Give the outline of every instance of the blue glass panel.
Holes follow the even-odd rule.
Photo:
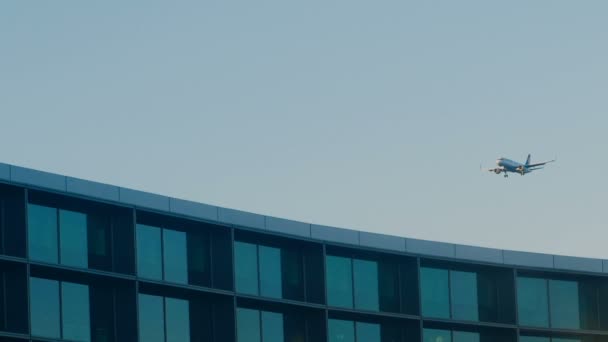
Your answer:
[[[452,342],[480,342],[480,334],[475,332],[453,331],[452,334],[452,338],[453,338]]]
[[[87,235],[87,218],[86,214],[64,210],[60,210],[59,213],[60,237],[60,263],[65,265],[84,268],[88,267],[88,252],[87,248],[88,244]]]
[[[31,329],[32,335],[36,336],[52,338],[60,338],[60,316],[59,281],[31,277],[30,280],[30,293]]]
[[[262,338],[263,342],[283,342],[284,340],[283,315],[279,313],[261,311],[262,327]]]
[[[255,310],[241,308],[237,308],[237,342],[261,342],[260,319],[260,315],[259,311]]]
[[[258,295],[258,280],[257,245],[236,241],[234,245],[235,251],[235,262],[236,288],[237,292],[247,294]]]
[[[522,325],[529,326],[548,327],[549,320],[548,313],[547,280],[538,278],[518,277],[517,281],[518,311],[519,323]]]
[[[344,307],[353,308],[353,299],[352,268],[351,259],[342,257],[332,256],[327,256],[326,261],[326,271],[328,303],[331,306]]]
[[[189,303],[187,300],[165,297],[165,310],[166,332],[166,342],[190,342],[190,330]]]
[[[519,342],[551,342],[549,337],[545,337],[529,336],[520,336],[519,338]]]
[[[32,260],[42,261],[52,263],[58,263],[57,219],[57,209],[32,204],[28,204],[28,231],[29,255]]]
[[[355,342],[355,326],[353,321],[330,319],[329,322],[329,342]]]
[[[359,309],[378,311],[379,310],[378,271],[378,266],[377,262],[365,260],[354,259],[353,261],[354,293],[355,307]]]
[[[451,331],[447,330],[431,329],[427,329],[425,328],[423,332],[423,342],[451,342]]]
[[[138,224],[137,227],[137,263],[138,275],[144,278],[162,280],[162,263],[161,240],[161,228]]]
[[[91,332],[90,325],[89,294],[89,289],[86,285],[64,282],[61,284],[62,296],[62,315],[63,337],[65,339],[75,341],[90,341]]]
[[[356,322],[356,336],[358,342],[381,342],[381,332],[380,325],[378,324],[360,322]]]
[[[139,294],[139,342],[165,342],[164,318],[163,307],[163,297],[149,295],[143,294]]]
[[[264,296],[276,298],[282,298],[281,263],[281,253],[280,249],[260,245],[259,250],[260,285],[261,296]]]
[[[549,280],[550,308],[551,326],[556,328],[579,329],[580,327],[579,298],[578,283],[575,281]]]
[[[420,271],[421,279],[422,309],[423,316],[431,317],[446,318],[450,318],[450,306],[448,278],[448,270],[434,268],[422,267]]]
[[[477,321],[479,320],[478,307],[477,278],[477,274],[473,272],[450,271],[451,283],[451,292],[452,313],[454,319]]]
[[[551,342],[581,342],[581,339],[575,338],[552,338]]]
[[[177,283],[188,284],[188,279],[187,242],[186,234],[187,233],[173,230],[165,229],[162,231],[163,237],[164,280]]]

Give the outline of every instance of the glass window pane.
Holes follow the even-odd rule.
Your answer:
[[[451,333],[449,330],[429,329],[424,329],[423,334],[423,342],[451,342]]]
[[[378,266],[377,262],[365,260],[354,259],[353,261],[354,293],[355,307],[361,309],[378,311],[379,309],[378,274]]]
[[[474,332],[453,331],[452,334],[453,341],[451,342],[480,342],[480,334],[475,332]]]
[[[187,284],[188,282],[187,244],[186,233],[174,230],[164,229],[162,233],[163,235],[164,280],[177,283]]]
[[[62,296],[62,315],[63,337],[64,339],[76,341],[90,341],[90,337],[91,333],[90,326],[89,295],[89,289],[86,285],[64,282],[61,284]]]
[[[353,321],[330,319],[329,322],[329,342],[355,342],[355,327]]]
[[[448,270],[434,268],[422,267],[420,271],[421,279],[422,309],[423,316],[431,317],[448,318],[450,317],[448,276]]]
[[[137,263],[138,275],[145,278],[161,280],[162,278],[162,267],[161,244],[161,228],[138,224],[137,227]]]
[[[549,280],[550,305],[551,317],[551,326],[557,328],[580,329],[579,299],[578,282],[574,281]]]
[[[250,309],[237,308],[237,342],[261,342],[260,325],[260,318],[259,311]]]
[[[87,248],[88,244],[87,235],[87,218],[86,214],[64,210],[60,210],[59,213],[60,237],[60,263],[65,265],[85,268],[88,267],[88,252]]]
[[[30,291],[31,329],[32,335],[37,336],[53,338],[60,338],[60,315],[59,292],[59,281],[31,277],[30,280]]]
[[[278,298],[282,298],[281,249],[259,245],[259,250],[260,285],[260,291],[262,296]]]
[[[180,299],[165,297],[166,342],[190,342],[190,324],[189,305],[189,301]]]
[[[547,280],[538,278],[518,277],[517,281],[518,311],[519,321],[521,325],[531,326],[548,327],[548,308],[547,285]]]
[[[139,294],[139,342],[165,342],[163,303],[163,297],[149,295],[143,294]]]
[[[258,295],[258,278],[257,255],[257,245],[236,241],[234,245],[235,251],[235,262],[236,284],[236,290],[240,293]]]
[[[356,322],[356,336],[358,342],[381,342],[381,332],[380,325],[378,324],[360,322]]]
[[[581,339],[575,338],[552,338],[551,342],[581,342]]]
[[[332,256],[327,256],[326,261],[326,271],[328,303],[330,306],[347,307],[352,308],[353,306],[352,271],[351,258]]]
[[[52,263],[58,263],[57,219],[57,209],[32,204],[28,204],[28,231],[29,251],[30,259]]]
[[[450,271],[451,283],[451,297],[453,319],[479,321],[478,306],[477,279],[477,274],[473,272]]]
[[[272,312],[265,312],[261,312],[262,324],[262,338],[263,342],[284,342],[283,314]]]
[[[551,342],[549,337],[545,337],[529,336],[520,336],[519,341],[520,342]]]

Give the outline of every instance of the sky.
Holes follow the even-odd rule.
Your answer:
[[[250,0],[196,1],[51,1],[7,0],[0,2],[0,162],[18,165],[221,206],[313,223],[415,238],[498,248],[580,256],[608,258],[607,208],[608,92],[608,2],[603,0],[475,1]],[[499,156],[523,161],[530,152],[534,161],[557,158],[558,162],[530,175],[504,177],[480,171],[480,165],[491,168]]]

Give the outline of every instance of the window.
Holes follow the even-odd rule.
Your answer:
[[[326,260],[326,270],[328,305],[339,307],[353,307],[352,271],[352,262],[350,258],[327,255]]]
[[[329,319],[329,342],[381,342],[381,328],[380,324],[375,323],[348,321],[350,320]]]
[[[256,295],[259,293],[258,289],[257,250],[257,246],[253,244],[235,241],[235,262],[236,284],[236,290],[240,293]]]
[[[548,327],[548,326],[565,329],[579,329],[581,326],[581,319],[579,297],[579,283],[576,281],[559,280],[527,277],[518,277],[518,296],[519,316],[520,324],[529,326]],[[594,311],[589,313],[593,315]]]
[[[284,342],[284,323],[283,314],[269,311],[260,311],[252,309],[242,308],[237,308],[237,334],[238,342]]]
[[[61,338],[74,341],[81,341],[86,342],[90,341],[90,332],[89,287],[85,285],[46,279],[30,277],[30,297],[31,323],[32,335],[36,336],[52,338]]]
[[[29,251],[30,259],[37,261],[41,261],[51,263],[58,263],[69,266],[88,268],[88,234],[87,215],[82,213],[32,204],[28,204],[28,231]]]
[[[529,326],[548,327],[549,323],[548,310],[548,302],[547,283],[545,279],[524,277],[518,277],[517,282],[517,287],[519,314],[519,318],[520,324]]]
[[[57,209],[36,205],[28,204],[28,229],[29,255],[32,260],[41,261],[52,263],[58,263],[57,217]]]
[[[381,329],[379,324],[368,323],[362,322],[356,322],[356,335],[357,341],[364,342],[381,342]]]
[[[275,298],[284,298],[296,300],[304,300],[304,293],[302,255],[297,252],[285,249],[239,241],[235,241],[235,262],[236,290],[240,293]]]
[[[453,319],[477,321],[479,320],[478,305],[477,280],[477,274],[473,272],[450,271],[451,291],[452,305]]]
[[[143,294],[139,294],[139,341],[144,342],[188,342],[190,339],[190,327],[189,304],[188,300],[166,297]]]
[[[379,310],[378,271],[378,263],[373,261],[353,259],[354,298],[355,302],[355,307],[361,309],[377,311]]]
[[[187,234],[184,232],[139,224],[137,226],[137,257],[138,275],[143,278],[166,281],[185,284],[189,283],[189,271]],[[199,257],[191,254],[194,257]]]
[[[448,270],[436,268],[422,267],[420,271],[421,279],[422,312],[424,316],[431,317],[446,318],[450,318],[450,309],[449,286],[448,282],[449,272]]]
[[[554,337],[552,338],[548,337],[532,336],[520,336],[519,341],[522,342],[579,342],[583,341],[582,339],[578,338],[558,338]]]
[[[574,281],[553,280],[549,280],[550,308],[551,326],[556,328],[573,329],[580,329],[579,299],[579,293],[578,282]]]

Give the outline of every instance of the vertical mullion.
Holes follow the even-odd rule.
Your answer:
[[[262,318],[262,311],[260,310],[256,310],[258,317],[259,328],[260,334],[260,341],[263,342],[264,342],[264,332]]]
[[[57,246],[57,252],[56,250],[58,263],[60,265],[62,264],[61,255],[61,231],[60,226],[61,222],[60,220],[61,210],[58,208],[54,208],[56,211],[56,226]]]
[[[351,268],[351,286],[352,300],[353,306],[352,304],[352,309],[355,309],[356,307],[355,285],[355,281],[354,280],[355,276],[354,261],[355,260],[351,253],[349,256],[350,260]]]
[[[135,209],[131,207],[131,225],[133,229],[134,245],[134,268],[136,277],[135,278],[134,288],[135,296],[135,307],[136,332],[137,340],[140,341],[140,330],[139,307],[139,282],[138,255],[138,251],[137,244],[138,246],[137,237],[137,213]],[[117,325],[114,329],[117,330]]]
[[[328,319],[329,321],[328,314],[328,298],[327,281],[326,277],[327,271],[326,259],[327,261],[326,245],[324,242],[322,245],[322,262],[323,268],[322,272],[323,282],[322,287],[323,285],[324,301],[324,316],[325,334],[325,338],[326,342],[329,342],[329,324]]]
[[[307,260],[305,251],[307,247],[300,247],[299,251],[301,255],[300,256],[301,263],[302,267],[301,272],[302,270],[302,278],[303,294],[303,298],[305,302],[308,302],[307,279],[307,271],[306,262]]]
[[[29,251],[29,226],[28,211],[29,193],[28,189],[24,188],[23,190],[24,196],[24,203],[23,203],[25,207],[24,211],[25,233],[25,256],[27,260],[26,269],[26,291],[27,305],[26,303],[27,311],[27,323],[28,335],[31,340],[31,301],[30,278],[31,270],[30,272]]]
[[[110,269],[112,272],[116,272],[115,266],[114,235],[114,230],[116,226],[116,221],[115,223],[116,218],[114,213],[111,213],[109,219],[109,233],[110,237],[109,242],[110,264]],[[88,233],[87,235],[87,240],[88,238]],[[135,243],[136,245],[136,240]]]
[[[454,316],[452,298],[452,270],[448,269],[446,269],[446,270],[448,274],[448,293],[449,313],[449,317],[451,320]]]
[[[551,303],[550,284],[550,280],[548,279],[544,279],[544,280],[546,284],[546,293],[547,301],[548,307],[547,305],[548,315],[548,327],[551,328],[552,328],[552,322],[551,307]]]
[[[257,281],[257,287],[258,291],[257,295],[262,297],[262,286],[261,282],[262,282],[261,278],[260,265],[260,246],[256,240],[256,261]]]
[[[5,212],[5,201],[1,199],[0,200],[0,234],[2,234],[1,243],[2,243],[0,247],[3,254],[7,254],[5,248],[5,242],[6,236],[5,231],[6,227],[5,222],[6,218],[5,217],[6,213]]]
[[[158,227],[160,230],[160,241],[161,251],[160,255],[161,255],[160,261],[161,265],[161,280],[165,282],[165,261],[164,242],[164,232],[165,228]]]
[[[215,242],[214,238],[214,234],[210,232],[206,232],[208,244],[207,245],[208,261],[207,265],[203,265],[208,268],[207,269],[209,273],[209,283],[208,285],[213,288],[215,288],[215,284],[213,268],[214,263],[213,259],[214,243]],[[188,238],[188,234],[186,234],[186,238]],[[186,242],[186,245],[188,245],[188,242]]]
[[[7,325],[7,305],[6,284],[6,279],[7,275],[6,272],[1,272],[0,275],[2,278],[2,289],[3,309],[3,315],[2,319],[3,321],[3,325],[6,329]]]
[[[233,282],[232,285],[234,293],[232,297],[233,307],[234,322],[233,331],[234,340],[238,342],[238,334],[237,330],[238,320],[237,308],[236,291],[236,268],[235,247],[234,249],[235,241],[235,236],[234,227],[230,227],[230,244],[232,256],[231,266],[232,270],[232,278]],[[215,326],[211,329],[215,331]]]

